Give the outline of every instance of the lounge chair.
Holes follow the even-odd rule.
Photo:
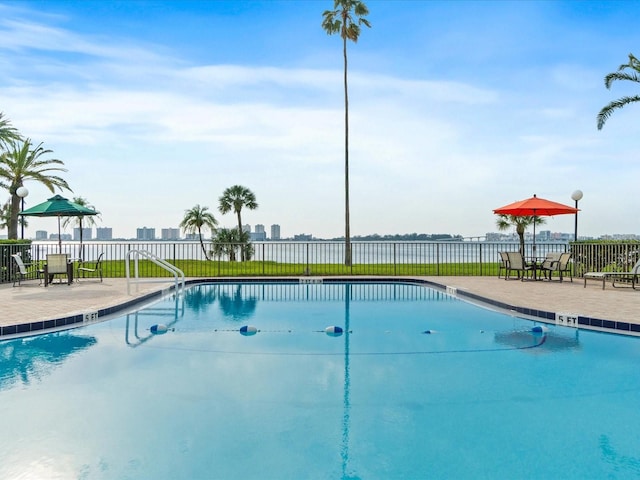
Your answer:
[[[103,281],[102,268],[102,259],[104,254],[100,252],[98,259],[94,261],[81,261],[79,264],[77,269],[78,273],[78,281],[80,277],[85,278],[86,274],[98,274],[101,282]]]
[[[499,268],[498,273],[498,278],[501,278],[501,273],[504,272],[506,279],[506,274],[508,267],[509,264],[509,260],[507,252],[499,252],[500,258]]]
[[[573,283],[573,278],[570,264],[571,254],[570,252],[565,252],[563,253],[550,253],[542,264],[541,268],[546,278],[551,280],[554,272],[557,272],[559,276],[559,280],[563,282],[564,274],[568,273],[571,281]]]
[[[630,282],[632,288],[636,289],[636,284],[638,283],[638,279],[640,275],[640,260],[638,260],[629,272],[586,272],[584,275],[584,286],[586,289],[587,280],[597,280],[602,281],[602,289],[605,289],[606,280],[611,280],[613,287],[617,287],[616,282],[621,283],[628,287]],[[622,284],[617,286],[623,286]]]
[[[18,268],[14,276],[13,286],[15,287],[17,281],[19,287],[21,284],[21,280],[26,278],[35,273],[37,278],[41,280],[40,278],[40,274],[44,273],[44,270],[38,268],[31,264],[26,266],[23,261],[20,253],[18,253],[11,255],[14,259]]]
[[[533,267],[529,265],[525,262],[524,256],[519,252],[506,252],[508,257],[508,264],[506,269],[505,280],[509,279],[511,275],[511,272],[517,272],[517,278],[523,280],[525,276],[529,272],[533,271]]]
[[[69,254],[49,254],[48,253],[44,270],[45,283],[45,287],[53,281],[55,275],[67,275],[67,284],[71,285],[73,278],[73,266],[71,262],[69,262]]]

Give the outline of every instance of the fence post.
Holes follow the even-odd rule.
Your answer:
[[[395,241],[393,244],[393,260],[394,272],[394,276],[397,276],[397,269],[396,254],[396,250],[397,244]]]

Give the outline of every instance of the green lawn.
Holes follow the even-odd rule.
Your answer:
[[[317,276],[369,275],[382,276],[454,276],[497,275],[498,264],[461,263],[437,264],[408,264],[404,265],[382,264],[360,264],[349,267],[339,264],[302,264],[280,263],[268,261],[230,262],[222,261],[177,260],[170,263],[183,271],[186,277],[224,277],[247,276],[302,276],[306,275]],[[139,276],[144,277],[169,277],[174,275],[148,260],[140,260],[139,265]],[[103,266],[104,277],[125,277],[125,261],[104,261]]]

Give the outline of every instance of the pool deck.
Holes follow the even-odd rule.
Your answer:
[[[397,281],[411,278],[457,289],[461,296],[477,296],[479,300],[489,300],[495,303],[539,311],[568,314],[611,322],[620,322],[632,326],[630,330],[640,331],[640,327],[636,330],[635,326],[640,324],[640,292],[630,288],[612,288],[610,281],[603,291],[601,282],[588,282],[585,289],[583,279],[562,282],[505,280],[494,277],[457,277],[419,277],[393,278]],[[0,339],[11,334],[11,328],[29,324],[43,323],[39,330],[47,330],[59,320],[75,318],[74,323],[89,312],[101,312],[100,316],[118,312],[122,313],[150,296],[157,295],[171,286],[172,282],[145,283],[131,286],[132,293],[128,295],[126,278],[105,278],[103,282],[88,280],[66,284],[55,284],[45,287],[37,281],[27,281],[15,287],[10,284],[0,284]],[[23,328],[14,333],[29,334]],[[386,280],[374,276],[373,280]],[[262,278],[253,280],[270,280]]]

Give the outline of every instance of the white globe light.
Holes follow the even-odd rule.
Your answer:
[[[23,186],[20,186],[16,191],[16,195],[22,198],[25,198],[27,195],[28,197],[29,192],[27,188]]]
[[[583,192],[581,190],[577,190],[573,192],[571,196],[572,199],[577,202],[577,201],[581,200],[583,196]]]

